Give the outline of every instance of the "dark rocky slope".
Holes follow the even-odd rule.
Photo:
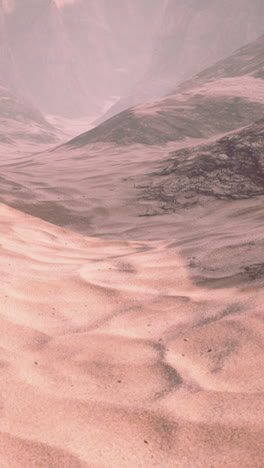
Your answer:
[[[264,45],[264,36],[261,36],[258,40],[244,47],[228,58],[216,64],[182,85],[173,94],[122,112],[103,123],[94,129],[72,140],[68,145],[73,146],[80,146],[91,143],[102,142],[108,142],[120,145],[140,144],[159,145],[172,141],[183,140],[188,137],[197,138],[206,138],[237,129],[262,118],[264,110],[264,61],[263,57]]]
[[[212,143],[188,149],[182,149],[171,153],[169,159],[161,165],[160,171],[146,176],[146,184],[142,197],[148,200],[159,204],[160,212],[176,211],[180,208],[190,207],[209,198],[224,200],[235,200],[252,198],[264,194],[264,119],[257,123],[233,134],[224,137]],[[147,179],[150,183],[147,187]]]

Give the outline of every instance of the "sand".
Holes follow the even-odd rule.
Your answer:
[[[185,242],[160,241],[134,242],[89,238],[55,226],[0,204],[1,260],[1,355],[0,360],[1,378],[0,460],[2,468],[109,467],[235,467],[261,468],[263,464],[264,433],[263,429],[264,391],[263,339],[264,331],[262,310],[264,296],[261,277],[215,287],[210,282],[210,254],[219,268],[222,256],[217,255],[217,247],[222,250],[232,243],[236,253],[241,239],[220,237],[213,250],[207,245],[207,269],[203,270],[204,285],[200,285],[186,259],[194,247],[204,244],[200,235],[186,237]],[[260,210],[254,216],[260,222],[254,233],[256,243],[261,242]]]

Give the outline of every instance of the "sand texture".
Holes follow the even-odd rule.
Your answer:
[[[236,271],[235,258],[241,248],[241,238],[219,232],[213,250],[208,242],[206,258],[192,259],[192,249],[203,252],[204,238],[193,235],[185,238],[185,243],[164,241],[146,242],[113,241],[84,237],[0,205],[1,223],[1,287],[1,345],[0,352],[1,382],[0,463],[3,468],[161,467],[226,467],[261,468],[263,464],[264,432],[263,428],[264,392],[263,337],[263,263],[261,271],[261,210],[250,216],[255,219],[254,231],[248,233],[248,249],[259,249],[258,267]],[[230,266],[225,272],[221,262],[231,247]],[[237,280],[225,282],[223,278],[231,275]],[[214,271],[209,267],[210,261],[216,266]]]

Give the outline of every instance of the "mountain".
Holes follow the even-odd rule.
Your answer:
[[[254,135],[247,140],[247,133],[240,134],[243,128],[263,118],[264,102],[264,82],[262,78],[263,64],[261,52],[264,40],[263,36],[256,41],[238,51],[232,56],[218,63],[179,87],[175,94],[123,112],[89,132],[83,134],[67,143],[46,152],[20,158],[19,167],[13,158],[1,162],[0,200],[14,207],[48,221],[86,234],[107,237],[140,238],[155,239],[159,236],[170,236],[184,226],[189,217],[200,220],[200,209],[205,211],[207,202],[225,204],[229,198],[245,200],[262,194],[262,175],[251,178],[252,171],[260,171],[261,162],[257,162],[258,154],[262,147],[261,123],[244,131]],[[256,155],[250,148],[256,138]],[[159,217],[165,213],[166,219],[161,222]],[[181,151],[173,158],[171,151]],[[229,192],[229,178],[234,190]],[[178,167],[175,161],[178,157],[181,163]],[[249,173],[243,174],[243,164]],[[217,183],[218,173],[222,174]],[[186,207],[194,207],[187,212]],[[238,159],[241,151],[241,164]]]
[[[227,56],[240,47],[258,38],[264,31],[262,18],[264,14],[264,2],[257,0],[181,0],[177,1],[169,0],[162,16],[161,23],[154,42],[152,56],[146,71],[135,87],[112,106],[96,123],[98,124],[125,109],[171,92],[180,82],[184,81],[215,62]]]
[[[25,0],[21,2],[15,2],[14,7],[6,16],[6,26],[8,33],[9,45],[19,72],[19,76],[23,86],[27,91],[28,95],[38,108],[45,112],[55,113],[60,109],[62,113],[66,113],[75,106],[78,111],[84,99],[88,99],[86,88],[85,78],[76,61],[72,47],[65,31],[59,10],[53,1],[43,0]],[[77,90],[74,97],[72,97],[72,85],[76,86]]]
[[[67,145],[75,147],[93,143],[106,142],[121,145],[141,144],[154,145],[162,145],[171,141],[181,141],[188,138],[206,138],[242,127],[262,118],[264,110],[264,65],[263,61],[264,37],[262,35],[259,39],[235,52],[232,56],[219,62],[187,82],[179,86],[172,94],[145,104],[136,106],[119,114],[104,122],[94,129],[70,141]]]
[[[0,134],[1,150],[6,154],[8,148],[13,151],[15,148],[15,144],[19,144],[19,153],[25,146],[38,145],[42,148],[47,144],[56,144],[59,140],[59,132],[45,119],[43,115],[31,100],[21,80],[17,65],[8,36],[8,31],[6,18],[7,8],[12,3],[2,2],[0,4],[0,102]],[[3,145],[8,143],[8,147]]]
[[[12,65],[15,69],[15,80],[11,83],[31,100],[43,113],[73,117],[86,116],[90,121],[101,115],[111,104],[116,103],[102,119],[109,117],[135,104],[156,98],[174,89],[177,84],[248,42],[257,38],[262,32],[263,3],[256,0],[236,0],[232,2],[219,0],[190,0],[186,1],[162,0],[112,0],[108,2],[101,0],[82,0],[70,1],[48,0],[12,0],[1,2],[2,17],[0,27],[4,33],[9,53],[12,57]],[[7,63],[4,59],[2,68],[8,69]]]
[[[50,143],[56,143],[55,130],[44,118],[40,112],[31,104],[9,87],[0,83],[0,141],[11,143],[18,138],[40,142],[44,140]]]
[[[225,78],[239,78],[247,75],[256,78],[264,79],[264,62],[263,58],[264,42],[264,36],[262,35],[255,41],[241,48],[232,54],[231,56],[220,61],[216,64],[199,73],[192,79],[181,84],[177,89],[183,92],[195,86],[200,86],[215,80],[219,80]]]
[[[86,1],[82,0],[65,6],[61,11],[62,18],[69,38],[81,60],[85,65],[88,72],[87,76],[88,82],[92,87],[93,92],[100,96],[110,99],[123,93],[132,83],[136,83],[139,75],[144,67],[150,53],[153,38],[159,23],[159,18],[166,5],[166,0],[136,0],[132,2],[128,0],[112,0],[108,2],[101,0]]]
[[[20,85],[26,89],[31,99],[42,112],[62,115],[67,117],[94,116],[130,86],[138,79],[152,43],[152,37],[157,26],[157,22],[166,0],[136,0],[132,2],[125,0],[112,0],[108,2],[101,0],[80,0],[72,2],[60,2],[53,0],[19,0],[11,2],[12,7],[5,11],[5,24],[9,47],[13,55],[19,74]]]
[[[12,55],[9,47],[7,34],[6,27],[5,14],[2,3],[0,3],[0,66],[0,78],[3,82],[3,80],[9,80],[11,75],[12,77],[15,73],[15,68],[14,64],[12,60]]]
[[[28,151],[44,150],[45,147],[53,145],[60,142],[63,136],[61,132],[50,124],[41,113],[28,99],[23,96],[15,89],[5,82],[0,80],[0,139],[1,147],[0,152],[4,152],[6,160],[6,154],[13,152],[21,153],[23,150]]]

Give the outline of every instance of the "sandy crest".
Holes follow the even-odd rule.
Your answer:
[[[146,467],[262,467],[264,442],[263,421],[264,402],[263,395],[263,292],[260,287],[212,289],[195,285],[177,248],[165,242],[144,242],[110,241],[84,237],[0,205],[1,223],[1,278],[0,351],[1,393],[0,450],[1,468],[21,468]]]

